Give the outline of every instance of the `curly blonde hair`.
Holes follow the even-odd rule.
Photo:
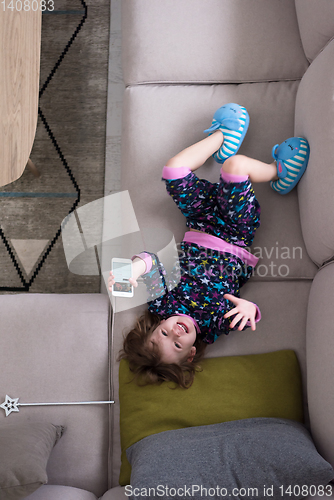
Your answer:
[[[138,385],[159,384],[165,381],[173,382],[183,388],[188,388],[192,385],[194,378],[196,372],[201,370],[199,363],[204,355],[206,344],[197,337],[194,345],[196,348],[196,353],[192,361],[185,360],[179,364],[171,364],[163,363],[157,345],[152,345],[152,348],[148,349],[147,344],[150,337],[153,332],[160,324],[161,318],[156,314],[146,311],[137,321],[135,325],[126,336],[123,343],[123,348],[119,354],[119,359],[126,359]]]

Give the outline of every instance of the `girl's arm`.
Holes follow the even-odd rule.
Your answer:
[[[167,285],[165,279],[166,271],[156,255],[148,252],[142,252],[142,253],[134,256],[132,260],[133,261],[132,268],[133,269],[132,276],[128,281],[135,287],[139,286],[138,285],[137,279],[142,276],[148,292],[148,301],[151,301],[166,294],[168,291]],[[109,290],[112,291],[112,287],[115,282],[112,272],[110,272],[108,283]]]
[[[146,286],[148,294],[148,302],[149,302],[164,295],[168,292],[167,285],[165,280],[166,272],[163,265],[160,261],[157,255],[147,252],[143,252],[133,257],[134,261],[138,259],[143,261],[145,264],[145,269],[141,276],[143,277],[143,281]],[[143,269],[141,264],[139,270]]]
[[[132,278],[129,279],[129,282],[135,287],[139,286],[138,285],[137,279],[145,273],[147,268],[147,264],[146,264],[145,260],[139,257],[133,258],[132,265],[133,274],[132,272]]]

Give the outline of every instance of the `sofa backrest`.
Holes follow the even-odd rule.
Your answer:
[[[123,71],[125,86],[133,86],[139,84],[215,84],[261,82],[285,80],[295,80],[301,78],[308,65],[300,39],[294,2],[290,0],[259,0],[247,2],[240,0],[185,0],[181,2],[174,0],[152,2],[148,0],[123,0],[122,41]]]
[[[334,436],[331,416],[333,412],[333,399],[329,396],[332,390],[334,375],[332,356],[334,348],[333,322],[334,282],[334,251],[333,196],[334,180],[333,169],[334,147],[334,102],[333,98],[334,86],[334,3],[326,0],[319,2],[312,0],[296,0],[296,7],[302,42],[307,57],[311,63],[300,83],[296,100],[295,123],[295,134],[307,137],[310,144],[310,158],[307,170],[298,187],[298,195],[302,233],[308,254],[320,269],[314,279],[310,292],[307,319],[306,342],[307,384],[308,407],[312,434],[320,453],[333,465],[334,461]]]
[[[332,0],[321,0],[320,2],[317,0],[295,0],[295,4],[301,39],[305,54],[309,62],[312,62],[318,55],[334,37],[334,5]]]
[[[296,102],[295,133],[308,137],[310,145],[310,157],[307,172],[298,187],[298,194],[302,232],[307,251],[313,261],[320,267],[325,263],[333,259],[334,255],[334,238],[333,207],[332,203],[334,183],[333,167],[334,149],[334,105],[333,96],[334,74],[334,39],[319,54],[309,67],[302,79],[299,87]]]

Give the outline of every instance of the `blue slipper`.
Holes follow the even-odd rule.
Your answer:
[[[277,181],[271,181],[270,184],[274,190],[281,194],[286,194],[292,190],[296,186],[306,169],[308,162],[310,150],[309,145],[306,139],[298,137],[292,137],[279,145],[275,145],[272,150],[272,156],[277,162],[277,174],[279,178]]]
[[[211,134],[219,129],[224,134],[224,142],[218,151],[214,153],[213,158],[219,163],[223,163],[228,158],[236,154],[239,149],[248,129],[249,123],[249,116],[246,108],[234,103],[228,103],[217,110],[214,115],[211,127],[203,132]]]

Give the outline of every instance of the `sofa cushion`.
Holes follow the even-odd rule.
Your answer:
[[[318,453],[309,434],[301,424],[289,420],[262,418],[255,418],[192,428],[181,429],[164,432],[147,437],[130,447],[126,453],[132,466],[130,486],[124,487],[127,494],[133,493],[134,497],[145,498],[145,491],[156,491],[156,498],[172,498],[176,490],[176,498],[182,498],[188,495],[195,499],[201,499],[206,496],[217,498],[226,497],[255,499],[280,498],[285,499],[306,497],[309,491],[314,494],[329,483],[334,477],[334,470]]]
[[[271,151],[274,145],[293,135],[294,109],[298,82],[272,82],[255,84],[204,86],[139,86],[127,89],[124,98],[122,149],[122,189],[129,191],[134,210],[141,230],[148,227],[167,229],[174,235],[177,242],[183,238],[186,220],[167,193],[161,178],[162,167],[170,158],[186,147],[206,136],[202,131],[210,125],[214,112],[225,102],[239,102],[247,107],[250,117],[250,127],[239,152],[266,162],[272,162]],[[307,255],[301,232],[296,189],[284,197],[274,192],[267,183],[255,184],[255,191],[261,206],[261,225],[257,232],[251,250],[260,258],[254,277],[260,280],[276,279],[313,278],[317,268]],[[211,158],[195,174],[216,183],[219,179],[220,166]],[[144,248],[138,247],[134,253],[139,253]]]
[[[307,355],[307,389],[310,421],[312,434],[319,452],[334,466],[334,451],[332,445],[334,441],[334,431],[332,417],[334,410],[333,390],[334,368],[333,356],[334,350],[334,340],[333,329],[334,317],[333,313],[334,293],[334,262],[321,269],[315,278],[310,291],[307,321],[306,341]]]
[[[126,85],[141,83],[195,83],[252,82],[297,79],[302,76],[308,65],[301,45],[294,3],[290,0],[259,0],[247,2],[240,0],[179,0],[123,0],[122,5],[122,47],[124,80]]]
[[[129,468],[125,453],[128,447],[147,436],[169,430],[255,417],[276,417],[303,421],[301,378],[297,359],[293,351],[277,351],[272,353],[244,356],[222,357],[203,360],[201,364],[203,370],[196,374],[194,382],[190,388],[186,390],[169,383],[154,385],[138,386],[134,381],[127,362],[122,360],[120,364],[120,380],[119,384],[121,417],[122,463],[120,484],[124,485],[129,483]]]
[[[128,495],[125,494],[125,487],[115,486],[117,487],[112,488],[105,493],[100,499],[101,500],[124,500],[128,498]]]
[[[45,485],[40,487],[37,491],[27,497],[25,500],[97,500],[97,497],[92,493],[88,491],[68,486],[49,485]]]
[[[333,98],[334,76],[334,39],[318,56],[313,62],[305,74],[300,84],[297,95],[296,106],[295,134],[308,138],[310,146],[310,155],[309,164],[305,173],[299,184],[298,189],[301,225],[307,251],[314,262],[320,266],[326,261],[332,258],[334,254],[334,233],[333,216],[334,208],[333,199],[334,181],[333,168],[334,146],[334,102]]]
[[[109,302],[108,297],[101,294],[17,294],[19,295],[1,295],[0,306],[1,330],[7,333],[0,336],[1,388],[12,398],[20,398],[20,403],[100,401],[109,400],[108,374],[109,364],[108,346]],[[66,426],[66,433],[55,448],[48,463],[47,473],[51,484],[66,484],[94,492],[97,496],[103,494],[108,486],[108,450],[109,405],[73,405],[21,407],[19,412],[6,417],[1,409],[0,422],[6,418],[22,422],[35,419],[44,422],[51,422]]]
[[[2,500],[18,500],[22,499],[39,488],[42,484],[46,484],[48,480],[46,469],[47,463],[53,447],[61,436],[63,431],[63,427],[40,422],[20,423],[10,423],[6,422],[1,425],[0,430],[0,448],[1,452],[0,469],[0,496]]]
[[[297,16],[302,43],[307,59],[311,62],[316,58],[319,53],[329,42],[334,36],[334,4],[332,0],[321,0],[321,3],[317,0],[295,0]]]

